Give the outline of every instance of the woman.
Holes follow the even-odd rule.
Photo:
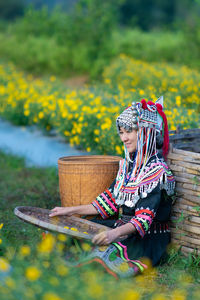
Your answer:
[[[99,246],[108,245],[107,247],[96,247],[94,251],[90,254],[90,259],[97,260],[103,264],[111,273],[121,276],[126,276],[135,274],[147,267],[140,259],[145,258],[151,259],[152,265],[157,265],[165,253],[166,248],[170,241],[170,233],[168,223],[170,215],[172,201],[170,197],[174,193],[175,181],[163,157],[167,156],[169,141],[167,123],[166,117],[162,109],[162,105],[159,98],[155,105],[152,101],[146,102],[144,99],[138,103],[133,102],[131,107],[126,108],[116,120],[117,128],[120,138],[124,144],[125,152],[125,158],[120,163],[118,173],[116,179],[110,187],[96,198],[91,204],[87,205],[72,207],[57,207],[52,210],[50,216],[63,215],[82,214],[91,215],[100,214],[103,219],[95,221],[113,228],[109,230],[98,234],[93,239],[93,243]],[[163,156],[157,151],[162,148]],[[118,216],[117,220],[108,217]]]

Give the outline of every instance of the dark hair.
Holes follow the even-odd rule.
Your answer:
[[[156,147],[157,149],[161,149],[163,146],[164,139],[162,135],[160,134],[162,133],[156,132]]]

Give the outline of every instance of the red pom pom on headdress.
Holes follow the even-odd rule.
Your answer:
[[[142,107],[143,109],[147,109],[147,104],[145,99],[142,99],[141,101]]]

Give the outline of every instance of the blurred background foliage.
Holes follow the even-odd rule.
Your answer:
[[[69,1],[16,0],[10,0],[6,1],[0,0],[0,57],[5,61],[9,60],[25,70],[38,74],[52,73],[64,77],[73,76],[77,74],[87,74],[91,78],[100,78],[104,67],[114,58],[122,53],[135,58],[150,62],[154,61],[174,63],[200,69],[200,22],[199,18],[200,0],[137,0],[133,1],[127,0],[86,0]]]

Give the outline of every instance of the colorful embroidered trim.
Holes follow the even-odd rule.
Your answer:
[[[148,193],[152,192],[153,189],[160,183],[160,189],[165,189],[168,195],[174,194],[175,180],[172,174],[167,165],[162,158],[158,158],[155,154],[155,156],[146,166],[143,170],[138,176],[137,178],[133,177],[130,178],[126,185],[122,179],[124,175],[124,171],[123,167],[125,160],[121,160],[119,170],[117,175],[116,182],[114,189],[114,194],[116,198],[116,202],[119,206],[124,204],[131,207],[135,206],[139,199],[147,197]]]
[[[111,243],[119,250],[120,256],[124,261],[133,263],[136,267],[138,267],[141,272],[142,272],[148,267],[140,261],[138,260],[130,260],[128,257],[127,251],[127,247],[121,243],[119,242],[115,243]]]
[[[104,219],[105,219],[118,213],[118,206],[115,201],[115,200],[112,195],[110,191],[107,188],[107,190],[99,195],[92,203],[92,204],[98,211],[102,217]]]
[[[135,215],[130,221],[130,223],[134,225],[136,229],[142,238],[143,238],[146,233],[148,232],[151,225],[154,217],[155,217],[155,212],[147,208],[145,209],[141,208],[136,210]]]

